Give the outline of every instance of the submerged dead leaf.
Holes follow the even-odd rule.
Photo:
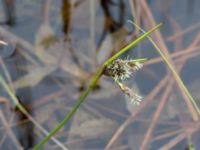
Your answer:
[[[14,80],[13,84],[15,88],[15,89],[29,87],[33,87],[35,86],[48,75],[54,71],[58,67],[54,66],[48,66],[44,67],[40,67],[35,69],[31,71],[25,75],[21,77],[15,81]]]
[[[111,34],[108,34],[102,43],[98,51],[97,57],[98,61],[98,65],[99,64],[103,63],[106,59],[108,59],[109,56],[116,52],[116,50],[120,49],[120,47],[122,47],[127,44],[125,40],[127,35],[128,35],[128,33],[127,29],[123,28],[120,28],[120,29]]]
[[[105,118],[101,118],[99,119],[97,118],[95,119],[96,118],[89,120],[80,124],[79,126],[75,127],[72,128],[71,131],[72,134],[78,135],[82,138],[92,139],[97,138],[101,138],[106,137],[113,132],[117,128],[112,128],[117,126],[116,125],[116,124],[110,120]]]
[[[75,77],[81,78],[82,77],[86,77],[87,75],[87,73],[75,64],[74,63],[72,59],[72,57],[70,53],[67,49],[69,48],[69,43],[67,43],[61,40],[62,41],[58,41],[51,45],[48,49],[44,49],[40,46],[36,45],[35,49],[35,53],[40,60],[41,61],[46,65],[57,65],[64,71]]]
[[[46,23],[42,24],[39,28],[37,34],[36,32],[35,43],[36,45],[40,45],[44,47],[44,48],[48,48],[50,44],[51,45],[54,41],[55,42],[54,32],[52,28],[49,23]]]
[[[78,112],[75,117],[71,126],[70,133],[70,135],[75,136],[77,136],[81,138],[92,139],[98,138],[105,139],[109,138],[114,132],[117,128],[117,123],[105,117],[98,117],[88,113],[88,112],[81,110],[83,111]]]
[[[0,104],[6,104],[4,103],[8,102],[6,98],[0,96]]]
[[[60,104],[52,102],[53,103],[48,103],[42,106],[42,108],[36,109],[38,110],[34,112],[34,115],[36,119],[38,122],[38,123],[42,124],[46,122],[47,122],[52,119],[51,117],[53,116],[56,110],[60,109]]]

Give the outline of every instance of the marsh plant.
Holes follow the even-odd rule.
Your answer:
[[[83,93],[77,101],[75,105],[72,109],[60,123],[44,138],[32,149],[36,150],[40,149],[47,141],[51,139],[51,137],[59,131],[72,117],[86,99],[86,98],[89,94],[100,78],[104,74],[113,78],[118,85],[125,95],[129,96],[130,100],[134,102],[137,105],[139,105],[141,101],[141,97],[137,95],[129,88],[123,84],[122,85],[121,81],[130,77],[133,71],[137,70],[142,67],[141,66],[140,62],[142,62],[146,59],[125,60],[116,59],[132,47],[134,46],[147,37],[154,31],[161,27],[164,23],[160,23],[153,28],[151,29],[147,32],[140,36],[135,40],[128,45],[123,48],[107,60],[100,66],[85,92]]]
[[[190,100],[193,104],[197,112],[200,114],[200,111],[196,103],[183,83],[176,71],[162,52],[149,36],[151,33],[159,28],[164,24],[162,23],[161,23],[156,26],[147,32],[145,32],[141,29],[135,24],[134,25],[138,28],[143,31],[144,34],[140,36],[135,40],[120,50],[103,63],[99,68],[90,83],[88,87],[85,91],[79,98],[72,109],[58,125],[48,134],[47,135],[48,132],[44,129],[30,116],[29,117],[30,120],[36,124],[38,128],[42,129],[43,133],[45,133],[47,136],[42,139],[33,149],[36,150],[40,149],[43,145],[51,139],[59,145],[59,144],[62,146],[53,136],[68,122],[80,107],[82,103],[86,100],[86,98],[95,86],[102,75],[104,75],[110,78],[112,78],[117,85],[125,96],[129,99],[130,103],[132,103],[137,106],[138,106],[142,103],[142,99],[143,99],[136,91],[136,90],[131,88],[124,84],[124,81],[127,80],[133,76],[138,70],[142,68],[143,64],[142,63],[147,60],[145,58],[135,59],[119,59],[118,57],[144,39],[147,38],[151,41],[164,60],[165,62],[169,67],[172,73],[180,84],[181,87],[189,98]],[[18,100],[12,90],[7,84],[4,79],[0,75],[0,82],[2,86],[11,98],[11,99],[22,113],[28,116],[28,114],[24,107],[20,104]],[[5,45],[6,43],[0,40],[0,44],[4,44]]]
[[[136,90],[130,88],[124,84],[123,83],[124,80],[128,79],[137,71],[143,67],[142,63],[137,61],[127,59],[117,59],[112,62],[105,67],[103,74],[107,76],[112,77],[117,84],[121,90],[125,95],[130,102],[137,106],[139,106],[142,100],[142,97],[138,94],[134,91]],[[144,60],[146,59],[142,59],[140,61]]]

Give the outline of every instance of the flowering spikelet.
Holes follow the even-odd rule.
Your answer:
[[[126,96],[130,101],[132,103],[137,106],[140,105],[141,101],[142,101],[142,97],[139,95],[132,89],[128,87],[122,83],[120,82],[128,78],[132,75],[132,73],[138,70],[142,67],[142,64],[133,60],[125,59],[126,60],[118,59],[116,60],[115,60],[105,67],[103,74],[105,75],[113,78],[120,88],[121,90]]]
[[[139,106],[142,101],[142,97],[136,93],[135,94],[134,90],[128,87],[120,82],[117,82],[119,86],[122,91],[130,101],[132,103],[137,106]]]
[[[142,66],[142,64],[138,62],[135,62],[131,60],[125,59],[127,60],[118,59],[116,60],[115,60],[108,65],[106,67],[104,71],[104,75],[106,75],[114,78],[115,81],[122,81],[128,78],[130,78],[131,74],[135,71],[139,70]]]

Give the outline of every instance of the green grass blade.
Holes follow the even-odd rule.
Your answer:
[[[1,75],[0,76],[0,83],[7,93],[8,95],[14,103],[17,108],[26,116],[27,116],[28,119],[34,123],[34,125],[36,125],[39,130],[40,128],[40,132],[41,131],[46,135],[48,135],[48,133],[45,129],[41,127],[39,123],[36,123],[38,122],[34,120],[28,112],[19,102],[17,98],[13,92],[10,88],[8,84],[5,81]],[[68,150],[67,149],[62,143],[57,140],[58,139],[53,138],[53,141],[58,145],[64,150]]]
[[[91,91],[93,87],[94,87],[101,76],[103,72],[105,67],[114,60],[122,54],[138,43],[144,39],[154,31],[161,27],[164,24],[162,23],[159,24],[144,34],[139,37],[134,41],[130,43],[130,44],[123,48],[118,52],[106,61],[103,64],[98,70],[96,74],[92,80],[84,94],[78,99],[76,104],[75,105],[69,113],[53,130],[36,145],[35,146],[33,149],[34,150],[39,150],[47,141],[51,139],[51,137],[59,131],[72,117],[86,98]]]
[[[134,46],[141,41],[147,37],[149,36],[147,35],[149,35],[154,31],[161,27],[164,23],[162,22],[160,23],[150,30],[146,32],[135,40],[125,47],[123,48],[118,52],[110,58],[105,62],[106,65],[113,61],[114,60],[122,54],[128,50],[132,47]]]
[[[192,103],[198,114],[199,116],[200,114],[200,110],[196,102],[187,88],[178,74],[173,66],[168,60],[164,54],[158,46],[153,40],[150,36],[147,36],[147,37],[149,40],[153,45],[161,56],[165,62],[168,66],[174,76],[177,80],[181,87],[183,89],[185,93],[188,97]],[[133,22],[131,22],[134,26],[144,33],[146,33],[143,29]]]

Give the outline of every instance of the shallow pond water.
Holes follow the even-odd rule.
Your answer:
[[[72,108],[78,98],[85,90],[99,65],[109,57],[136,38],[141,33],[128,21],[132,20],[146,30],[150,29],[157,23],[164,21],[165,25],[156,33],[151,35],[165,55],[169,55],[175,67],[199,106],[200,106],[199,68],[200,64],[199,53],[200,4],[200,0],[153,0],[100,0],[96,1],[90,0],[46,0],[42,1],[38,0],[33,1],[19,0],[0,0],[0,40],[7,42],[8,46],[0,45],[0,73],[4,78],[10,89],[28,112],[30,116],[24,115],[16,107],[4,88],[0,85],[0,149],[8,150],[19,149],[30,149],[44,137],[45,130],[50,131],[59,123]],[[156,50],[148,40],[144,40],[120,57],[123,59],[148,58],[148,61],[144,63],[144,67],[123,83],[142,96],[143,100],[140,106],[134,106],[126,98],[115,82],[108,77],[103,76],[70,122],[60,132],[55,135],[54,139],[45,144],[44,149],[97,150],[95,149],[134,150],[149,150],[166,149],[181,150],[188,149],[189,145],[193,145],[197,150],[200,146],[199,142],[200,136],[198,116],[191,103],[177,85],[167,66]]]

